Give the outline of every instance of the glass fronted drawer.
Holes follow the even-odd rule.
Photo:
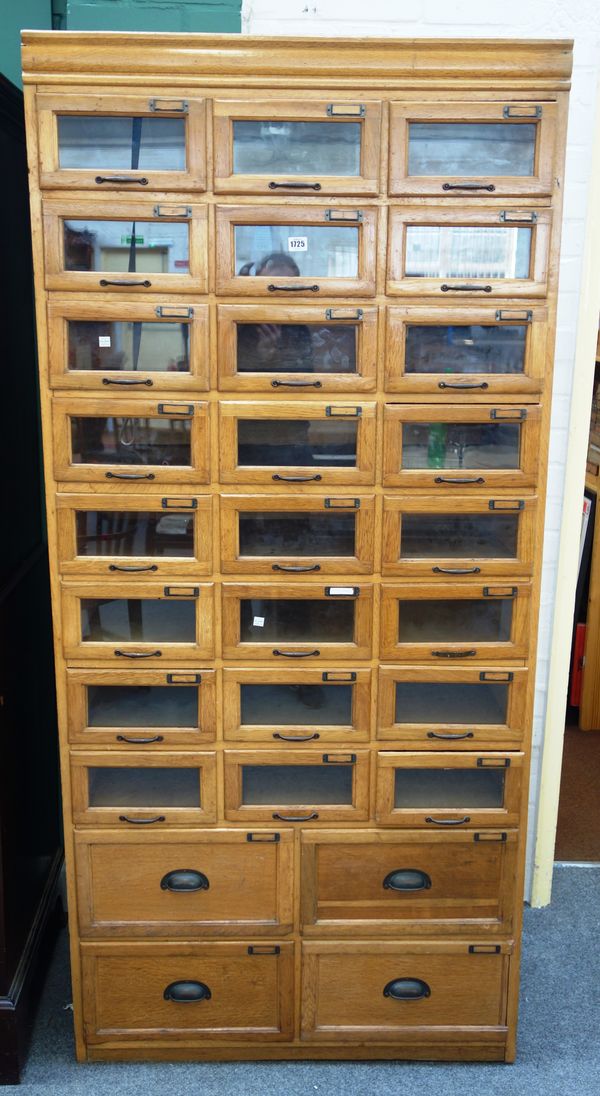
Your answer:
[[[137,583],[117,581],[107,589],[105,584],[62,581],[63,614],[63,646],[67,659],[131,660],[132,665],[141,659],[152,665],[160,665],[161,660],[188,661],[214,657],[214,596],[212,583],[198,586],[145,582]]]
[[[347,403],[326,404],[302,400],[298,402],[274,401],[267,403],[221,401],[219,408],[220,420],[219,433],[220,477],[223,483],[295,484],[302,483],[326,486],[330,484],[373,484],[375,471],[376,405],[372,403],[359,405]]]
[[[275,659],[283,665],[285,660],[321,658],[370,658],[372,654],[372,611],[373,589],[371,585],[322,586],[300,581],[294,584],[273,583],[222,584],[223,658]]]
[[[390,109],[390,194],[463,198],[477,196],[532,196],[545,195],[553,193],[555,146],[558,107],[555,102],[532,103],[524,97],[523,101],[502,102],[392,103]]]
[[[225,751],[225,817],[230,821],[257,821],[289,823],[310,823],[320,821],[363,821],[369,817],[369,751],[324,753],[310,751]]]
[[[507,754],[488,752],[484,755],[464,752],[454,753],[382,753],[378,754],[376,810],[376,818],[379,825],[440,827],[457,826],[506,828],[519,826],[521,797],[521,784],[524,754],[520,753]]]
[[[541,408],[538,404],[521,407],[454,406],[448,407],[386,404],[384,411],[384,428],[383,481],[385,485],[412,488],[434,487],[445,492],[464,487],[483,493],[495,488],[509,488],[513,493],[536,485],[540,447]]]
[[[176,746],[201,746],[214,740],[216,729],[216,672],[211,669],[143,669],[132,664],[131,669],[67,669],[67,713],[69,741],[74,745],[91,748],[113,746],[119,748],[151,746],[159,751]]]
[[[134,754],[115,751],[104,753],[89,753],[72,751],[71,756],[73,819],[75,825],[142,826],[199,825],[216,822],[216,790],[215,757],[213,753],[160,754],[141,751]]]
[[[425,496],[385,496],[383,520],[383,574],[427,578],[434,576],[457,578],[474,576],[527,576],[532,573],[535,548],[536,497],[491,499],[454,495],[444,498]]]
[[[225,295],[264,296],[274,299],[313,298],[319,293],[324,296],[374,296],[377,210],[373,208],[359,209],[337,205],[331,208],[321,206],[216,206],[217,243],[216,250],[217,271],[216,275],[217,293]]]
[[[518,837],[517,831],[441,832],[406,831],[401,834],[355,830],[344,833],[311,830],[301,833],[302,865],[302,931],[304,936],[327,935],[346,936],[451,934],[470,935],[475,929],[508,936],[512,931]]]
[[[443,582],[439,584],[401,585],[383,584],[381,590],[381,658],[399,661],[436,662],[461,659],[502,659],[525,658],[528,652],[528,643],[531,588],[527,583],[484,585]]]
[[[86,389],[108,393],[130,390],[143,396],[150,389],[183,392],[206,391],[209,387],[209,322],[207,305],[133,303],[59,299],[53,294],[48,306],[50,383],[53,389]]]
[[[279,935],[293,930],[292,890],[289,884],[293,871],[293,830],[255,832],[230,829],[159,832],[147,828],[141,835],[132,828],[126,832],[86,831],[76,833],[77,882],[80,930],[82,937],[142,937],[160,935],[164,937],[231,936],[249,933]]]
[[[60,546],[58,563],[62,574],[85,576],[157,575],[168,578],[181,575],[207,575],[212,568],[212,500],[210,496],[178,497],[174,496],[111,494],[58,494],[55,501]]]
[[[344,742],[349,744],[368,740],[371,720],[371,671],[367,669],[338,670],[294,669],[287,670],[241,669],[226,667],[223,672],[223,733],[226,740],[242,741],[249,745],[262,742],[287,743]]]
[[[503,209],[486,207],[468,208],[462,205],[452,211],[446,207],[390,208],[388,280],[387,292],[392,295],[431,296],[442,298],[474,299],[495,297],[545,297],[547,290],[551,212],[548,208]]]
[[[39,132],[40,184],[42,188],[63,188],[117,191],[204,191],[206,187],[206,106],[204,100],[165,94],[149,97],[132,94],[130,88],[99,95],[42,93],[36,96]]]
[[[376,385],[377,355],[377,309],[373,307],[334,307],[288,306],[282,305],[217,305],[217,316],[219,389],[226,391],[253,392],[280,392],[284,395],[295,390],[334,392],[372,391]]]
[[[381,102],[373,102],[279,99],[244,101],[216,99],[213,104],[214,148],[214,189],[216,193],[275,195],[376,195],[379,191],[379,153],[381,134]]]
[[[158,402],[144,399],[108,398],[71,398],[58,396],[53,399],[54,453],[55,479],[66,482],[101,482],[106,490],[135,490],[136,486],[146,490],[149,486],[176,483],[206,483],[209,479],[209,424],[207,403]]]
[[[414,305],[387,308],[385,391],[416,397],[420,395],[437,401],[469,398],[470,402],[489,402],[502,398],[537,398],[544,388],[544,373],[552,365],[547,359],[547,311],[545,307],[522,308],[485,306],[474,302],[471,306]]]
[[[486,749],[520,749],[526,733],[528,669],[515,667],[509,670],[494,668],[422,667],[381,666],[379,672],[377,738],[394,742],[394,749],[445,750],[467,750],[482,747]]]
[[[224,573],[268,574],[276,578],[291,573],[322,573],[336,574],[373,572],[375,500],[373,496],[356,497],[352,496],[323,497],[291,495],[220,495],[221,566]]]
[[[45,249],[46,288],[52,290],[85,290],[108,294],[207,293],[207,206],[145,201],[98,201],[48,199],[43,202]]]

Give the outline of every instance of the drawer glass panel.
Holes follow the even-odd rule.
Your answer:
[[[316,122],[275,120],[233,121],[233,173],[245,175],[309,175],[358,176],[360,171],[361,122]]]
[[[405,373],[424,374],[441,374],[445,373],[466,374],[520,374],[524,373],[527,330],[526,324],[476,325],[457,325],[453,324],[433,325],[406,324]]]
[[[57,115],[59,162],[60,169],[76,169],[145,170],[184,171],[186,166],[185,121],[181,118],[139,117],[89,115]]]
[[[399,600],[399,622],[398,637],[400,643],[455,642],[509,642],[511,637],[513,609],[513,601],[507,598],[494,600],[464,599],[432,600]]]
[[[242,765],[242,803],[249,806],[268,805],[334,804],[353,804],[353,765]]]
[[[347,324],[241,323],[236,325],[236,351],[237,371],[241,373],[291,373],[295,372],[325,374],[336,373],[353,374],[357,373],[357,351],[359,324]]]
[[[410,225],[406,226],[406,245],[405,276],[431,278],[466,278],[529,279],[532,233],[532,228],[445,225]]]
[[[359,244],[359,228],[351,225],[295,225],[266,224],[262,225],[234,225],[235,257],[235,268],[237,275],[252,275],[287,278],[297,276],[307,277],[356,278],[358,274]]]
[[[189,350],[189,323],[68,320],[67,324],[68,336],[68,370],[164,372],[190,372]]]
[[[356,512],[293,513],[268,511],[264,512],[239,512],[239,550],[241,556],[286,556],[290,555],[304,557],[355,556]]]
[[[134,465],[191,466],[191,419],[99,417],[86,416],[71,416],[72,464],[113,464]]]
[[[316,599],[240,599],[240,641],[248,643],[281,642],[311,642],[352,643],[354,639],[355,617],[355,604],[353,600],[332,601]]]
[[[83,642],[93,643],[106,641],[161,642],[196,643],[196,601],[191,599],[172,600],[133,598],[81,598],[81,630]]]
[[[474,724],[501,725],[507,722],[508,685],[500,683],[469,683],[397,682],[395,689],[395,710],[394,721],[399,724],[427,724],[432,723],[466,725]]]
[[[521,425],[516,423],[405,422],[402,428],[402,469],[442,468],[447,469],[490,469],[494,468],[519,469],[521,434]]]
[[[238,419],[238,465],[251,465],[257,467],[297,466],[302,467],[356,467],[358,420],[345,420],[341,421],[328,420],[288,419],[284,420],[270,419]]]
[[[189,264],[189,224],[181,221],[153,222],[122,220],[82,220],[70,219],[63,221],[64,267],[65,271],[97,271],[149,273],[176,273],[187,272]]]
[[[162,514],[154,512],[76,511],[77,556],[137,556],[194,558],[194,514]]]
[[[251,726],[269,725],[294,726],[352,726],[352,685],[304,684],[240,684],[241,724]]]
[[[137,807],[201,807],[199,768],[165,768],[105,767],[88,768],[89,807],[116,807],[120,806]]]
[[[198,688],[188,686],[172,686],[124,685],[120,686],[88,685],[86,689],[87,697],[87,722],[89,727],[112,727],[116,728],[131,727],[163,728],[172,727],[198,727]]]
[[[436,122],[421,123],[411,122],[409,126],[408,149],[408,175],[413,176],[532,176],[534,171],[537,125],[529,123],[458,123]]]
[[[482,808],[496,808],[504,806],[504,794],[505,770],[467,769],[397,768],[394,777],[394,809],[431,807],[452,809],[457,807]]]
[[[442,554],[446,558],[516,558],[517,550],[519,515],[491,511],[489,514],[436,514],[404,513],[401,520],[401,559],[419,558],[436,559]]]

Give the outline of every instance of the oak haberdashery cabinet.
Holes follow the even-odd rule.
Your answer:
[[[24,64],[66,836],[77,1058],[81,1059],[458,1059],[510,1061],[515,1057],[526,820],[571,43],[558,41],[422,41],[24,32]]]

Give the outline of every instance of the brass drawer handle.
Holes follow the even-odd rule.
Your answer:
[[[176,1003],[193,1003],[211,999],[212,995],[210,988],[204,982],[190,981],[179,981],[169,984],[165,989],[163,995],[164,999]]]
[[[428,984],[420,978],[400,978],[388,982],[383,991],[383,995],[398,1000],[407,1001],[420,1000],[431,996],[431,990]]]

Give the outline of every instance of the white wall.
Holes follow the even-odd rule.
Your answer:
[[[546,523],[544,548],[531,783],[527,895],[531,884],[531,855],[539,785],[539,770],[545,715],[551,633],[554,605],[568,423],[587,198],[590,175],[597,77],[600,64],[600,3],[596,0],[462,0],[314,0],[242,0],[242,29],[244,33],[271,35],[323,35],[333,39],[344,36],[494,38],[573,38],[575,43],[573,77],[567,146],[564,221],[560,276],[559,303]],[[588,431],[588,422],[581,422],[581,429]]]

